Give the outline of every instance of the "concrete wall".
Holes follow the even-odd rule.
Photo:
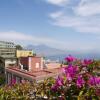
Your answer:
[[[20,63],[25,66],[27,66],[29,71],[36,71],[44,69],[43,68],[43,64],[44,66],[43,62],[44,64],[43,59],[42,57],[23,57],[21,58],[20,59]]]
[[[21,50],[17,50],[16,52],[16,56],[17,58],[22,57],[34,56],[33,55],[33,51]]]
[[[9,67],[9,66],[17,64],[17,59],[12,59],[8,58],[10,59],[5,59],[5,67]]]

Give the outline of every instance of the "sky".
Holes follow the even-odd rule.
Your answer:
[[[16,44],[20,44],[25,46],[29,44],[37,45],[40,44],[45,44],[52,47],[64,50],[68,50],[82,52],[88,52],[92,51],[96,52],[100,52],[100,45],[99,47],[100,39],[100,0],[0,0],[0,40],[11,41],[15,42]]]

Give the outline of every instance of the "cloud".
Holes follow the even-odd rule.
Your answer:
[[[58,11],[54,13],[52,13],[49,15],[50,17],[55,19],[61,16],[63,13],[62,11]]]
[[[59,6],[63,6],[67,4],[69,1],[70,0],[46,0],[48,3]]]
[[[23,33],[14,31],[10,31],[6,32],[0,32],[0,40],[7,41],[11,41],[17,44],[22,44],[20,45],[26,46],[27,44],[31,44],[35,45],[39,44],[43,44],[59,49],[65,50],[69,51],[67,50],[71,51],[69,50],[74,51],[72,50],[76,51],[81,52],[79,51],[83,52],[86,52],[92,50],[94,48],[99,48],[97,47],[99,46],[94,43],[91,44],[93,45],[89,45],[89,43],[85,44],[84,42],[80,41],[81,42],[77,41],[67,41],[67,42],[65,41],[57,40],[53,38],[45,37],[38,37],[36,36]],[[81,45],[83,46],[80,46]]]
[[[100,34],[100,5],[99,7],[100,3],[100,0],[80,0],[80,2],[76,3],[73,5],[72,6],[71,4],[73,0],[70,0],[70,4],[71,6],[70,7],[64,6],[64,9],[61,9],[55,12],[49,13],[49,18],[51,19],[51,23],[54,25],[61,27],[65,27],[74,29],[76,32],[87,33],[96,34]],[[67,11],[69,10],[70,12]]]
[[[24,33],[14,31],[10,31],[8,32],[0,32],[0,40],[11,41],[18,42],[16,43],[20,43],[24,44],[22,43],[29,44],[44,44],[55,47],[56,46],[57,48],[57,44],[59,48],[59,44],[60,45],[64,44],[64,42],[60,42],[60,41],[53,39],[55,38],[43,37],[38,37],[33,35],[29,35]]]
[[[81,1],[77,7],[75,9],[75,13],[76,13],[81,16],[89,16],[96,15],[100,14],[100,0],[81,0]]]
[[[10,32],[0,32],[0,39],[5,40],[22,40],[23,41],[28,40],[32,40],[33,39],[30,35],[26,35],[22,33],[13,31],[8,31]]]

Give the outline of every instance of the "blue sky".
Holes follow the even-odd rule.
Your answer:
[[[99,47],[100,39],[100,0],[0,0],[0,40],[14,41],[15,42],[24,45],[33,44],[37,45],[38,44],[45,44],[52,47],[59,48],[63,50],[67,50],[83,52],[97,51],[98,53],[100,50],[100,45]]]

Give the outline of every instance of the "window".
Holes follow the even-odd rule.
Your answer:
[[[39,63],[36,63],[36,68],[39,68]]]

